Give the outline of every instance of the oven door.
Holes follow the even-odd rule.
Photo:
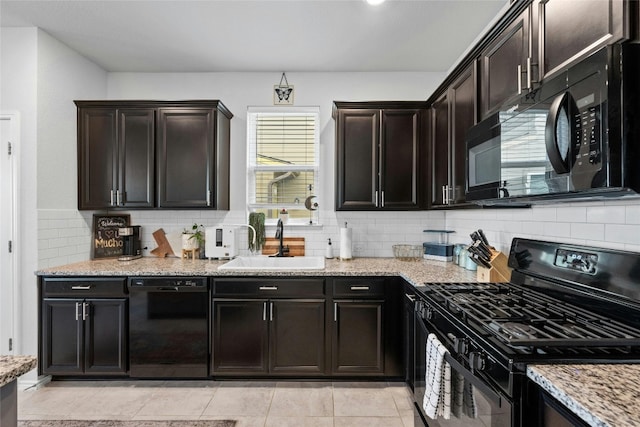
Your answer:
[[[414,342],[415,346],[414,397],[414,426],[426,425],[430,427],[465,426],[513,426],[512,407],[511,402],[475,375],[463,365],[451,357],[447,360],[451,367],[451,377],[454,378],[458,375],[462,376],[471,386],[475,404],[467,405],[475,408],[475,416],[470,416],[464,413],[464,409],[458,417],[452,413],[450,420],[439,417],[435,420],[427,417],[422,407],[425,391],[426,357],[426,344],[429,333],[434,333],[443,344],[445,340],[438,331],[431,330],[419,312],[416,310],[415,321]]]

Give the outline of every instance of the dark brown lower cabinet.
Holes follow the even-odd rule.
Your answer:
[[[325,301],[321,299],[277,299],[273,300],[261,299],[214,299],[212,313],[212,375],[243,376],[261,374],[300,376],[317,376],[326,374],[325,333]]]
[[[111,299],[85,299],[45,298],[42,303],[42,351],[41,368],[43,374],[56,375],[123,375],[127,374],[127,334],[126,325],[127,303],[125,298]]]
[[[384,314],[385,304],[384,300],[334,300],[334,326],[332,338],[332,373],[336,375],[342,374],[355,375],[383,375],[385,366],[384,361],[385,352],[384,331]]]

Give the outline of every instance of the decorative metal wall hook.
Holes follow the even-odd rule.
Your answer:
[[[280,81],[278,85],[274,85],[274,105],[293,105],[294,93],[293,94],[294,89],[293,85],[289,85],[285,72],[283,72]]]

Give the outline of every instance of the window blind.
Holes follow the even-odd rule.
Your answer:
[[[248,155],[247,204],[250,211],[265,212],[267,219],[276,218],[279,210],[287,209],[292,219],[304,218],[308,221],[309,216],[304,204],[307,197],[318,194],[319,148],[319,108],[301,108],[297,108],[249,110],[247,124]]]

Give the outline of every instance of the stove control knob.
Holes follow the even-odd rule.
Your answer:
[[[485,354],[477,352],[471,352],[469,356],[469,361],[472,371],[484,371],[487,366],[487,358]]]
[[[424,317],[428,320],[432,320],[434,316],[434,311],[432,307],[428,305],[425,306]]]
[[[459,354],[467,355],[469,352],[469,344],[468,339],[464,338],[462,338],[454,337],[453,342],[454,340],[454,347],[455,351]]]

